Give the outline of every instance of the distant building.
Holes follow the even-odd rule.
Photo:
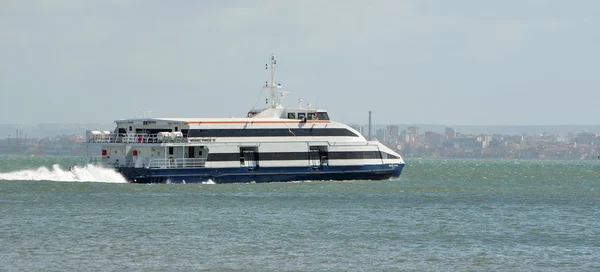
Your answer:
[[[492,136],[484,134],[482,134],[476,137],[477,141],[482,143],[482,148],[484,148],[488,146],[492,139]]]
[[[505,147],[507,146],[507,142],[502,140],[502,139],[493,138],[492,141],[490,141],[487,147],[494,148],[500,148]]]
[[[397,125],[389,125],[387,128],[387,134],[390,140],[391,139],[397,139],[399,136],[399,126]]]
[[[418,137],[419,133],[419,128],[414,126],[410,126],[412,127],[408,127],[407,130],[410,131],[415,139]]]
[[[456,138],[457,137],[456,130],[450,127],[446,127],[445,130],[446,139],[451,140]]]
[[[400,141],[407,143],[412,142],[416,141],[415,140],[414,136],[411,131],[407,130],[403,130],[400,134]]]
[[[596,142],[597,134],[595,133],[584,132],[582,133],[578,133],[576,137],[575,138],[575,142],[578,144],[584,144],[589,145],[596,144]]]
[[[483,141],[478,141],[478,139],[476,138],[461,138],[460,141],[460,146],[463,148],[480,148],[480,149],[485,147]]]
[[[426,143],[432,146],[440,146],[442,145],[444,141],[446,136],[441,134],[429,131],[428,131],[424,133],[424,139]]]
[[[381,128],[376,130],[376,137],[378,141],[384,141],[388,140],[386,138],[386,133],[385,129]]]

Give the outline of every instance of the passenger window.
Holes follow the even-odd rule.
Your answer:
[[[295,114],[296,113],[288,113],[287,118],[290,119],[296,119]]]
[[[175,127],[174,130],[176,133],[178,131],[178,127]]]
[[[298,113],[298,119],[302,119],[305,118],[305,113]]]
[[[313,113],[308,113],[307,116],[307,120],[313,120]]]

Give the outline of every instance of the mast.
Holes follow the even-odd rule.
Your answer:
[[[280,105],[280,95],[279,97],[277,93],[278,93],[277,89],[281,88],[281,84],[277,83],[275,80],[275,76],[276,66],[277,66],[275,57],[272,54],[271,63],[272,64],[266,64],[266,69],[272,68],[271,69],[271,82],[265,82],[265,84],[264,88],[268,88],[271,89],[270,99],[271,103],[271,108],[275,108]]]

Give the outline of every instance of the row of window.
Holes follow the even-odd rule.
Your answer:
[[[170,132],[173,130],[169,129],[152,129],[140,128],[136,128],[136,133],[153,133],[155,134],[159,132]],[[124,128],[118,128],[118,133],[122,133],[122,134],[126,133],[126,132]],[[128,126],[128,131],[131,132],[133,131],[133,126]],[[178,127],[174,127],[173,131],[177,132],[179,129]]]
[[[326,136],[359,137],[355,133],[345,128],[285,128],[281,129],[198,129],[182,130],[183,134],[189,137],[305,137]]]
[[[189,158],[194,158],[196,153],[200,158],[203,155],[204,147],[202,146],[197,149],[193,146],[189,146],[187,152],[184,157]],[[170,146],[172,147],[168,147],[168,155],[173,155],[174,153],[174,147]]]
[[[329,159],[341,160],[364,159],[399,158],[391,154],[381,151],[344,151],[328,152],[318,152],[319,156],[325,157]],[[277,160],[306,160],[310,158],[310,152],[256,152],[254,155],[256,160],[268,161]],[[237,161],[240,157],[240,153],[209,153],[207,161]]]
[[[329,115],[325,112],[320,112],[316,113],[312,112],[304,113],[306,112],[300,112],[296,113],[294,112],[291,112],[287,113],[287,119],[301,119],[301,120],[305,118],[308,120],[329,120]]]

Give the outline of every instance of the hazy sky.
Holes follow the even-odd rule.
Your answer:
[[[257,108],[264,105],[266,89],[260,99],[261,87],[270,76],[263,67],[274,53],[279,63],[278,80],[290,94],[283,104],[297,105],[298,98],[328,110],[333,119],[349,123],[367,123],[367,110],[372,110],[375,123],[475,125],[599,124],[600,113],[600,1],[524,0],[483,1],[479,0],[343,1],[260,1],[64,0],[0,0],[0,123],[32,124],[50,122],[110,123],[116,119],[140,116],[142,110],[151,110],[154,117],[241,117],[259,101]]]

